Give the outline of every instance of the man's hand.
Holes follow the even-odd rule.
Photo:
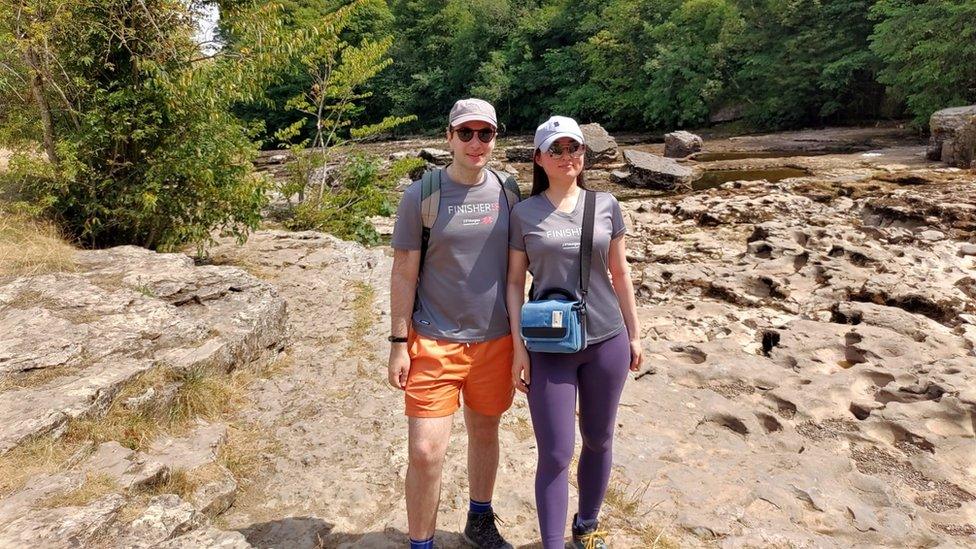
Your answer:
[[[392,387],[402,390],[405,390],[410,364],[410,358],[407,349],[407,344],[403,343],[392,343],[388,365],[388,380]]]

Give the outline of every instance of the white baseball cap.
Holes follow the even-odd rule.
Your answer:
[[[491,104],[484,100],[473,98],[457,100],[449,113],[449,126],[453,128],[463,123],[473,121],[483,121],[491,124],[494,128],[498,127],[495,109]]]
[[[585,144],[584,136],[577,122],[571,118],[560,116],[552,116],[545,122],[537,127],[534,138],[535,149],[545,151],[558,139],[564,137],[568,137],[576,141],[581,144]]]

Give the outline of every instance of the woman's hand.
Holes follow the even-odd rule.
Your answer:
[[[515,388],[522,392],[527,394],[530,382],[530,363],[527,350],[523,346],[519,346],[514,350],[512,366],[512,377]]]
[[[640,340],[630,340],[630,353],[631,355],[630,370],[634,372],[639,371],[642,361],[642,346]]]

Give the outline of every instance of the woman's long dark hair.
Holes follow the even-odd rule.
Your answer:
[[[542,167],[537,162],[534,154],[533,161],[533,183],[530,196],[534,196],[548,189],[550,184],[548,176]],[[585,184],[585,159],[584,166],[577,177],[576,182],[581,189],[588,190]],[[542,155],[540,151],[536,150],[536,155]]]

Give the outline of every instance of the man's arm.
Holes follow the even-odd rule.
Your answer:
[[[391,275],[391,335],[399,337],[407,336],[413,310],[420,263],[420,250],[408,250],[394,249],[394,257]],[[405,389],[410,362],[406,343],[391,343],[390,355],[388,365],[388,381],[394,388]]]

